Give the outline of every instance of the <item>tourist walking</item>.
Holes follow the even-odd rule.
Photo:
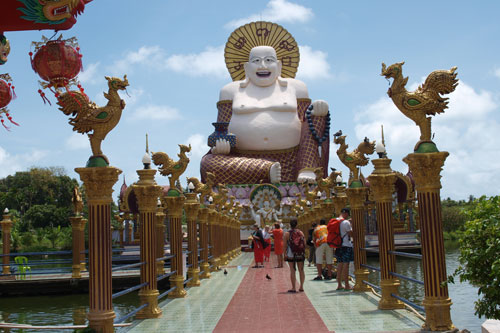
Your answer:
[[[338,283],[337,290],[352,290],[352,288],[349,284],[349,265],[354,259],[353,249],[353,245],[351,241],[352,233],[352,227],[350,222],[348,219],[351,211],[347,208],[343,208],[339,217],[337,218],[342,220],[340,224],[340,236],[342,239],[342,246],[336,249],[335,255],[337,259],[337,281]],[[344,283],[342,286],[342,281]]]
[[[312,226],[308,231],[308,238],[306,243],[308,246],[309,251],[308,262],[308,267],[311,267],[312,264],[316,262],[315,257],[315,247],[313,241],[313,234],[315,227],[316,229],[317,223],[313,221]]]
[[[317,276],[312,280],[323,280],[322,274],[323,268],[323,264],[326,264],[327,269],[328,273],[325,279],[329,280],[332,279],[333,249],[329,246],[327,242],[328,236],[328,231],[326,223],[326,220],[322,219],[319,225],[314,229],[313,236],[313,242],[316,248],[316,256]]]
[[[256,223],[253,227],[254,230],[252,234],[252,249],[253,247],[255,266],[252,267],[255,268],[264,267],[264,248],[267,247],[267,243],[265,243],[262,231],[259,228],[257,224]]]
[[[293,288],[287,291],[291,293],[296,293],[296,270],[300,271],[299,272],[300,283],[299,292],[303,292],[304,291],[303,287],[305,278],[304,268],[305,254],[305,247],[306,247],[304,235],[300,230],[296,229],[297,225],[297,220],[291,220],[290,225],[291,229],[285,233],[284,240],[285,250],[286,256],[285,260],[288,262],[290,269],[290,276],[292,287]]]
[[[275,268],[283,268],[283,229],[281,229],[280,223],[275,223],[274,228],[272,232],[274,240],[274,251],[277,258],[277,267]]]

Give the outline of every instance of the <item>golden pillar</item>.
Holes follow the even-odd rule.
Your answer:
[[[157,260],[166,256],[165,255],[164,246],[165,248],[165,225],[164,223],[166,214],[162,210],[164,209],[160,206],[159,206],[155,215],[156,219],[156,255],[157,259],[156,265],[157,275],[162,275],[166,273],[164,268],[165,260]]]
[[[124,223],[124,218],[118,214],[114,216],[116,217],[115,218],[119,224],[119,229],[118,227],[119,235],[119,240],[120,248],[123,248],[124,244],[124,228],[123,221]]]
[[[211,277],[208,256],[209,258],[209,252],[208,245],[209,247],[208,221],[208,215],[209,209],[202,205],[202,206],[199,210],[199,228],[200,245],[202,249],[200,253],[201,264],[200,267],[202,271],[200,278],[203,279],[207,279]]]
[[[400,281],[389,273],[396,272],[396,268],[395,255],[388,252],[395,250],[394,239],[394,231],[392,223],[392,194],[394,191],[394,185],[396,181],[396,175],[390,168],[391,159],[385,158],[373,159],[374,170],[368,178],[370,182],[370,188],[373,193],[376,204],[376,217],[378,229],[379,253],[381,282],[382,296],[378,306],[381,309],[395,309],[404,308],[404,304],[397,299],[391,296],[391,294],[398,295],[398,290],[400,285]]]
[[[217,271],[220,264],[219,251],[218,253],[219,240],[220,236],[217,232],[218,216],[218,212],[214,209],[214,205],[210,203],[210,209],[208,213],[209,240],[210,252],[211,258],[209,261],[211,265],[210,271],[212,272]]]
[[[411,153],[402,160],[408,164],[415,180],[418,202],[418,213],[420,220],[425,296],[423,302],[426,313],[426,320],[423,326],[423,330],[439,331],[450,330],[454,328],[450,315],[451,300],[449,297],[447,285],[444,283],[447,279],[445,260],[442,217],[440,195],[440,173],[449,152],[433,152],[429,153]]]
[[[219,240],[220,240],[219,248],[220,258],[220,265],[223,266],[227,265],[229,261],[228,257],[227,248],[227,227],[228,219],[227,215],[223,214],[224,213],[219,213],[218,216],[218,222],[219,220],[218,227],[220,236]]]
[[[339,216],[342,208],[346,207],[348,198],[347,198],[345,186],[338,185],[340,186],[335,186],[335,196],[333,199],[334,213],[335,217]]]
[[[133,228],[131,221],[133,221],[133,215],[131,214],[129,214],[128,223],[128,232],[126,241],[128,245],[132,244]]]
[[[361,265],[366,265],[367,261],[366,251],[361,249],[365,247],[365,234],[364,211],[364,203],[366,199],[367,191],[366,187],[347,188],[347,197],[349,201],[351,209],[351,212],[353,235],[354,270],[355,279],[354,292],[365,292],[371,289],[362,281],[368,279],[369,271]],[[338,211],[339,215],[342,208],[338,207]],[[338,201],[343,202],[342,198]]]
[[[89,311],[88,315],[89,323],[89,327],[99,332],[114,332],[113,321],[116,316],[113,310],[112,297],[112,278],[111,209],[113,186],[117,181],[121,170],[114,167],[87,167],[87,168],[75,168],[85,186],[87,198],[89,223]]]
[[[200,286],[199,272],[200,272],[198,261],[198,232],[197,219],[200,205],[197,199],[197,193],[186,193],[187,200],[184,206],[185,208],[188,230],[188,251],[190,252],[188,258],[188,262],[191,266],[188,270],[188,278],[191,278],[187,285],[189,287],[195,287]]]
[[[81,278],[82,265],[81,264],[81,249],[82,247],[81,242],[84,242],[84,232],[85,220],[80,215],[76,216],[70,217],[70,221],[72,229],[72,256],[73,260],[72,265],[72,278]],[[83,268],[85,268],[85,262],[83,262]]]
[[[187,294],[184,288],[183,254],[183,236],[181,222],[182,215],[185,198],[182,194],[175,190],[171,189],[168,196],[165,198],[167,206],[167,215],[170,225],[170,246],[171,254],[175,256],[171,260],[171,271],[176,271],[176,273],[169,278],[172,286],[176,286],[175,290],[169,294],[168,298],[181,298],[186,297]],[[179,196],[171,196],[175,193]]]
[[[82,232],[79,233],[80,240],[79,241],[80,264],[81,268],[80,269],[81,272],[87,271],[86,265],[85,240],[85,225],[87,224],[88,220],[84,218],[82,220]]]
[[[156,184],[154,177],[157,170],[151,169],[136,170],[139,176],[139,180],[132,188],[137,199],[140,216],[139,217],[141,226],[140,231],[140,261],[145,263],[141,266],[140,273],[140,279],[141,283],[149,283],[141,288],[138,294],[142,305],[149,304],[137,313],[136,318],[141,319],[161,317],[162,311],[158,306],[158,298],[159,292],[157,288],[157,271],[156,260],[157,256],[156,237],[156,217],[158,197],[162,194],[162,187]]]
[[[10,255],[11,235],[11,231],[13,223],[11,217],[6,208],[5,214],[3,216],[3,220],[0,222],[2,229],[3,254],[6,255],[2,257],[2,263],[3,265],[2,274],[10,274],[10,265],[9,267],[10,258],[9,253]]]

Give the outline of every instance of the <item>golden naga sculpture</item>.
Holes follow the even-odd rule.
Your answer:
[[[104,159],[105,165],[109,165],[108,159],[102,152],[101,147],[101,143],[109,132],[118,124],[125,106],[125,101],[120,98],[117,90],[125,90],[129,83],[125,74],[123,80],[115,77],[105,77],[108,82],[108,92],[103,95],[108,101],[106,106],[100,107],[90,100],[83,92],[77,91],[69,91],[61,94],[57,97],[59,108],[65,115],[73,117],[69,119],[69,124],[73,126],[73,130],[79,133],[86,133],[88,134],[93,155],[89,160],[88,166],[98,166],[91,164],[91,161],[100,158]],[[94,131],[91,135],[87,133]]]
[[[323,174],[323,170],[321,167],[315,169],[314,172],[316,176],[315,180],[317,184],[317,186],[315,190],[317,196],[318,191],[319,192],[326,192],[326,196],[329,200],[331,197],[331,190],[336,184],[336,177],[342,174],[342,172],[337,170],[331,167],[332,171],[330,174],[327,178],[322,178]]]
[[[74,186],[73,190],[73,194],[72,199],[73,209],[75,216],[80,216],[83,210],[83,202],[81,194],[79,190],[78,186]]]
[[[200,194],[200,202],[203,203],[208,200],[208,199],[211,195],[212,197],[216,194],[213,192],[213,188],[215,185],[215,175],[212,173],[208,172],[207,175],[205,184],[203,183],[195,177],[191,177],[187,178],[187,184],[192,183],[194,186],[194,192]]]
[[[419,128],[421,133],[420,142],[426,141],[431,143],[431,117],[426,116],[444,112],[447,107],[448,99],[440,96],[454,91],[458,83],[457,75],[456,71],[457,67],[453,67],[449,70],[436,70],[429,74],[424,83],[412,92],[408,92],[405,87],[409,77],[403,78],[402,69],[403,62],[399,62],[388,67],[382,62],[382,74],[386,79],[393,78],[394,80],[387,93],[399,110],[406,116],[414,121]]]
[[[161,175],[165,176],[169,176],[169,183],[170,189],[176,189],[176,182],[186,169],[190,160],[186,155],[186,153],[191,151],[191,145],[187,146],[185,145],[179,144],[180,149],[180,153],[178,154],[179,160],[176,162],[172,159],[164,152],[152,152],[152,159],[154,164],[159,167],[159,171]]]
[[[359,166],[367,166],[369,159],[364,155],[370,155],[374,153],[375,149],[375,141],[370,142],[368,138],[365,137],[364,141],[359,144],[357,148],[351,152],[347,152],[348,145],[345,142],[346,135],[342,135],[340,136],[334,137],[334,144],[340,144],[338,151],[337,149],[337,154],[342,163],[348,167],[350,171],[351,175],[351,179],[350,183],[356,182],[357,187],[359,183]]]
[[[225,186],[224,184],[218,184],[217,189],[218,187],[218,193],[216,193],[213,197],[213,204],[221,211],[228,198],[228,190]]]
[[[235,198],[234,196],[230,196],[228,201],[222,206],[226,214],[230,214],[230,210],[233,208],[234,204]]]

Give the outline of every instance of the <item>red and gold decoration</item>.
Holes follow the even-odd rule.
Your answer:
[[[31,42],[35,49],[35,53],[31,52],[29,53],[33,70],[38,74],[43,81],[40,81],[40,86],[44,89],[49,88],[58,98],[60,94],[59,89],[64,88],[69,92],[69,86],[73,85],[77,85],[81,93],[84,94],[84,90],[77,81],[76,78],[82,69],[82,64],[80,50],[75,37],[65,40],[62,39],[62,35],[56,40],[50,40],[43,36],[41,42]],[[41,88],[38,91],[45,103],[50,103]]]
[[[2,19],[0,23],[0,32],[7,31],[40,30],[57,30],[57,31],[70,29],[76,22],[76,17],[83,13],[86,4],[93,0],[2,0]]]
[[[10,130],[8,126],[7,126],[3,117],[4,113],[6,117],[12,124],[19,126],[19,124],[13,121],[12,117],[8,111],[7,106],[11,101],[11,100],[16,98],[14,87],[11,82],[12,80],[9,74],[0,74],[0,121],[2,125],[5,129]]]

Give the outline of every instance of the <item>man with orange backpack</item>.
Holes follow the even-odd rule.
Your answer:
[[[337,281],[338,283],[337,290],[351,290],[348,280],[349,267],[349,263],[354,260],[353,245],[351,241],[352,233],[352,228],[349,220],[348,220],[350,212],[349,208],[343,208],[339,217],[331,220],[328,225],[328,243],[330,247],[335,248],[335,255],[337,259]],[[342,286],[342,281],[344,281],[344,286]]]
[[[316,262],[318,273],[316,277],[312,280],[323,280],[322,273],[323,269],[322,268],[323,263],[325,263],[327,268],[328,273],[325,278],[327,280],[332,280],[333,249],[327,244],[328,232],[326,220],[320,220],[320,225],[316,226],[313,232],[313,242],[316,248],[315,252]]]

